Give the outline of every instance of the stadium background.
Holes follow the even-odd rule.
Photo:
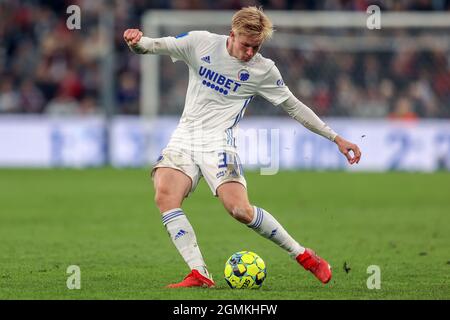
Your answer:
[[[98,27],[100,14],[108,9],[107,1],[14,1],[8,0],[1,3],[0,31],[2,38],[0,69],[1,84],[0,112],[30,114],[78,114],[85,115],[103,113],[101,102],[101,87],[100,66],[104,43]],[[431,118],[450,117],[449,98],[448,51],[420,52],[416,50],[404,55],[394,52],[390,54],[380,54],[376,52],[361,54],[316,55],[312,57],[300,53],[286,52],[283,61],[277,61],[281,72],[291,84],[292,90],[301,97],[321,116],[418,117]],[[123,42],[122,31],[130,27],[140,27],[142,16],[148,9],[183,10],[233,10],[256,2],[248,1],[153,1],[135,0],[126,2],[118,1],[114,7],[114,46],[117,57],[113,72],[117,80],[115,90],[116,109],[113,114],[139,114],[140,77],[139,57],[131,53]],[[260,1],[266,10],[343,10],[365,11],[369,4],[377,4],[383,12],[417,10],[436,12],[449,9],[448,0],[392,1],[278,1]],[[164,67],[167,71],[163,75],[164,92],[162,114],[178,114],[183,105],[186,76],[174,76],[173,65],[169,59],[164,59]],[[78,4],[82,10],[81,30],[70,30],[66,27],[67,7],[72,4]],[[252,108],[247,115],[258,113],[257,108]],[[266,56],[273,56],[272,50],[267,50]],[[413,68],[418,65],[422,68]]]
[[[124,29],[141,26],[146,10],[208,10],[212,12],[235,10],[247,5],[262,5],[267,12],[311,13],[325,11],[335,13],[364,13],[369,5],[377,4],[383,13],[450,13],[450,0],[373,1],[359,0],[273,1],[144,1],[24,1],[0,0],[0,168],[0,231],[1,243],[0,298],[127,298],[184,299],[237,298],[221,287],[212,297],[198,291],[188,298],[182,293],[170,293],[160,289],[167,282],[178,280],[182,263],[162,229],[155,207],[148,208],[152,198],[147,169],[164,145],[182,110],[187,82],[187,69],[180,63],[174,64],[166,57],[161,59],[157,80],[160,88],[156,114],[149,116],[142,108],[143,85],[141,57],[130,52],[122,38]],[[281,132],[281,168],[295,171],[282,171],[269,180],[250,170],[247,177],[251,197],[274,212],[297,237],[325,252],[336,267],[336,278],[331,291],[324,290],[286,261],[284,255],[229,220],[223,221],[224,213],[203,185],[186,205],[213,270],[220,275],[223,262],[231,253],[251,246],[272,267],[266,290],[258,294],[236,293],[242,299],[359,298],[403,298],[448,299],[450,295],[448,268],[450,137],[450,28],[397,28],[385,30],[381,30],[323,29],[276,28],[275,36],[290,35],[296,40],[284,47],[274,43],[263,48],[262,53],[274,60],[291,90],[337,131],[361,146],[363,155],[360,166],[350,168],[331,143],[301,128],[278,109],[257,98],[248,109],[242,124],[244,130],[271,128]],[[83,278],[84,292],[76,293],[65,288],[66,268],[71,263],[90,270]],[[387,273],[384,291],[368,290],[365,286],[369,264],[379,264]],[[74,4],[81,8],[81,30],[68,30],[66,8]],[[222,243],[231,235],[224,231],[212,231],[202,217],[205,211],[216,213],[210,223],[224,224],[232,234],[245,233]],[[370,46],[370,41],[355,45],[355,41],[370,38],[374,33],[385,36],[389,41],[382,50]],[[325,34],[324,48],[309,49],[308,41]],[[339,42],[331,39],[346,36],[354,37],[347,49],[338,51]],[[160,30],[172,36],[187,30],[168,26]],[[257,170],[264,161],[259,159],[246,167]],[[291,277],[300,277],[302,284],[298,292]],[[335,170],[376,171],[348,174]],[[151,242],[161,243],[160,248],[152,248]],[[285,195],[286,186],[296,194]],[[113,32],[104,32],[109,22]],[[404,41],[418,45],[401,46]],[[351,250],[343,258],[342,250]],[[397,174],[394,170],[413,172]],[[350,274],[343,265],[352,267]]]
[[[95,167],[109,165],[116,167],[142,167],[153,163],[166,143],[182,111],[187,83],[186,68],[182,63],[172,63],[169,58],[143,57],[131,53],[122,40],[123,30],[130,27],[145,27],[145,15],[149,10],[182,11],[186,25],[159,25],[158,35],[174,35],[193,29],[206,28],[214,32],[228,33],[228,26],[197,24],[186,16],[198,10],[214,13],[230,11],[253,2],[227,1],[134,1],[128,2],[90,1],[2,1],[0,28],[2,39],[0,59],[0,134],[4,137],[0,141],[0,167]],[[279,130],[279,166],[283,169],[328,169],[378,171],[393,170],[433,171],[450,169],[450,134],[448,130],[450,95],[449,54],[450,50],[449,25],[433,27],[434,16],[428,16],[429,27],[384,27],[379,30],[369,30],[363,21],[360,27],[278,26],[273,39],[263,47],[262,53],[276,61],[286,83],[293,92],[342,135],[360,144],[365,151],[365,156],[358,167],[349,168],[324,139],[312,136],[286,117],[282,110],[257,97],[246,111],[245,121],[241,122],[242,131],[253,128]],[[365,11],[369,4],[378,4],[383,13],[410,13],[441,14],[448,11],[448,1],[263,1],[266,10],[294,15],[303,11],[313,13],[325,11],[334,14],[330,19],[339,19],[339,13],[358,13],[368,16]],[[65,11],[72,3],[80,6],[80,29],[69,30],[66,23],[71,14]],[[262,157],[251,161],[243,157],[244,166],[254,169],[268,162]],[[270,135],[250,144],[267,146],[260,153],[269,153]],[[411,23],[414,17],[393,18]],[[257,117],[270,117],[265,124]],[[150,33],[155,26],[150,24]],[[156,63],[145,65],[156,59]]]

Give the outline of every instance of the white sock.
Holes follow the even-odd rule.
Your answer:
[[[284,249],[288,251],[289,255],[294,258],[301,254],[305,251],[305,248],[301,246],[298,242],[294,240],[274,217],[269,213],[263,209],[258,207],[254,206],[254,215],[253,219],[247,226],[253,229],[258,233],[264,237],[272,241]]]
[[[205,263],[197,243],[196,236],[194,231],[190,223],[181,208],[176,208],[167,211],[162,214],[162,221],[167,230],[172,241],[191,270],[194,269],[198,270],[201,274],[209,278],[209,274]]]

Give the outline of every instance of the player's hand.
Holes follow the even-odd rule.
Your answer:
[[[348,141],[339,136],[337,136],[334,141],[337,145],[338,147],[340,152],[345,155],[349,163],[350,164],[359,163],[361,157],[361,153],[359,147],[355,144]],[[351,153],[352,151],[353,155]]]
[[[143,35],[143,33],[138,29],[129,29],[125,30],[123,37],[128,46],[133,46],[137,45],[137,44]]]

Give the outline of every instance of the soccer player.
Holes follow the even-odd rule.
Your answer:
[[[192,31],[173,37],[153,38],[145,37],[139,29],[129,29],[124,32],[124,39],[133,53],[169,55],[173,61],[182,60],[189,68],[189,81],[183,114],[169,142],[152,170],[155,192],[155,202],[161,213],[163,222],[175,246],[192,271],[183,280],[167,287],[214,287],[214,282],[208,271],[197,242],[195,233],[182,207],[183,200],[196,188],[200,178],[204,177],[213,194],[218,197],[231,216],[281,247],[302,266],[323,283],[329,282],[332,274],[330,265],[312,250],[299,244],[276,219],[272,214],[262,208],[250,204],[247,193],[246,184],[237,152],[235,141],[237,126],[252,98],[257,95],[284,109],[290,116],[312,131],[334,142],[350,164],[358,163],[361,156],[358,146],[339,136],[310,109],[296,98],[284,83],[279,71],[272,60],[265,58],[258,52],[264,41],[272,37],[273,25],[260,7],[246,7],[236,12],[232,18],[230,35],[219,35],[204,31]]]

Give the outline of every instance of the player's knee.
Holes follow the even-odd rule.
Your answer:
[[[247,204],[248,205],[238,205],[230,206],[232,207],[228,210],[231,215],[237,220],[243,223],[247,224],[251,222],[253,218],[253,208],[251,205]]]
[[[155,202],[161,213],[171,209],[176,208],[181,206],[180,200],[174,195],[171,192],[168,188],[160,187],[159,186],[156,190],[155,195]]]

